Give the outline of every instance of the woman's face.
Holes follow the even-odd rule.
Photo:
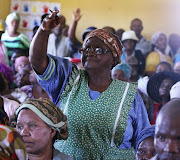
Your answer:
[[[128,79],[125,74],[122,70],[121,70],[118,69],[114,71],[112,75],[112,78],[115,79],[124,81],[128,81]]]
[[[83,53],[82,58],[82,62],[83,66],[86,71],[91,70],[103,70],[103,71],[107,69],[109,72],[110,74],[110,71],[114,63],[113,56],[111,51],[106,44],[102,41],[95,37],[88,39],[85,44],[83,48],[85,50],[91,50]],[[97,54],[94,52],[98,50],[102,50],[102,54]],[[104,53],[105,52],[107,53]]]
[[[164,79],[161,84],[159,90],[159,95],[162,97],[169,97],[169,96],[170,92],[169,94],[171,87],[172,87],[174,83],[173,80],[172,80],[168,78],[166,79]]]
[[[145,139],[139,144],[139,145],[136,155],[136,160],[144,160],[148,159],[146,160],[150,159],[156,155],[156,152],[154,146],[154,138],[150,137]]]
[[[20,87],[21,87],[25,85],[30,85],[31,83],[29,78],[30,74],[30,71],[28,70],[22,69],[21,71],[17,73],[16,78],[16,82],[19,88]]]
[[[134,40],[130,39],[126,40],[123,42],[123,45],[125,49],[125,51],[134,51],[136,44],[136,42]]]
[[[7,24],[7,26],[8,32],[13,33],[17,32],[19,25],[19,21],[14,19],[15,20],[13,20]]]
[[[160,34],[160,35],[157,40],[156,45],[157,48],[164,53],[167,45],[167,39],[165,35],[164,34]]]
[[[46,148],[52,147],[52,142],[54,135],[55,137],[56,132],[57,131],[53,130],[42,121],[42,119],[29,109],[24,109],[20,111],[20,112],[17,119],[17,124],[16,128],[17,130],[20,134],[21,135],[26,147],[27,151],[28,154],[32,154],[35,155],[44,153],[45,150],[46,152]]]

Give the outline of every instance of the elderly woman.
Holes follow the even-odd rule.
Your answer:
[[[159,63],[163,61],[165,61],[169,63],[173,66],[173,63],[171,59],[168,55],[165,54],[165,52],[167,45],[167,37],[166,33],[162,32],[157,32],[153,34],[152,39],[152,43],[154,47],[153,52],[152,52],[147,56],[146,60],[146,64],[145,71],[148,76],[150,76],[156,72],[156,68]]]
[[[120,58],[122,53],[122,45],[119,40],[114,34],[102,29],[98,29],[91,32],[86,36],[81,50],[82,56],[82,63],[85,70],[78,70],[75,64],[71,63],[67,60],[62,58],[52,56],[46,54],[47,44],[47,40],[51,29],[55,27],[62,19],[55,16],[59,11],[55,11],[48,17],[46,17],[34,38],[31,44],[30,51],[30,60],[37,74],[37,77],[40,83],[51,97],[54,102],[59,105],[68,118],[69,129],[70,135],[67,141],[59,141],[55,143],[55,147],[59,150],[70,155],[75,159],[81,160],[82,159],[135,159],[134,148],[137,144],[137,137],[143,128],[149,126],[149,123],[145,107],[140,96],[137,92],[137,85],[134,83],[129,83],[118,80],[111,80],[110,75],[111,69],[120,62]]]
[[[129,79],[131,75],[131,69],[130,65],[126,63],[121,63],[123,64],[118,64],[112,69],[111,74],[112,78],[115,79],[116,79],[128,82]]]
[[[17,117],[17,123],[16,128],[17,130],[20,134],[21,135],[24,142],[27,150],[28,158],[30,160],[38,159],[39,160],[72,160],[69,156],[64,154],[53,148],[53,144],[55,140],[65,140],[69,137],[68,136],[67,118],[59,108],[53,103],[50,100],[46,99],[29,99],[18,107],[15,113]]]
[[[5,33],[3,34],[2,35],[1,39],[6,47],[7,47],[9,60],[11,59],[12,53],[16,51],[19,52],[23,53],[24,55],[28,55],[28,53],[30,42],[27,37],[23,34],[18,32],[18,29],[20,21],[20,15],[14,12],[7,16],[6,21],[5,21],[7,26],[6,29]]]

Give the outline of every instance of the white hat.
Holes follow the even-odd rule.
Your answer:
[[[131,31],[127,31],[122,34],[122,38],[121,41],[124,41],[130,39],[137,41],[139,40],[136,35],[134,31],[130,30]]]
[[[170,99],[175,98],[180,98],[180,81],[176,83],[171,87],[170,94]]]
[[[6,18],[6,22],[5,20],[6,24],[9,24],[9,22],[12,22],[10,21],[15,20],[20,21],[20,17],[18,13],[14,12],[10,13]]]

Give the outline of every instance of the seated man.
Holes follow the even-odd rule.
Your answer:
[[[180,122],[180,115],[179,117],[180,111],[180,106],[179,108],[180,100],[180,99],[176,98],[168,102],[161,110],[158,116],[156,121],[155,136],[154,143],[157,154],[152,160],[161,160],[165,159],[172,160],[179,160],[180,158],[180,125],[179,120]]]
[[[61,139],[66,140],[67,139],[69,134],[68,131],[67,122],[67,118],[63,113],[57,106],[47,99],[29,99],[29,100],[21,104],[19,108],[18,107],[15,113],[17,117],[17,129],[20,134],[21,135],[26,147],[29,160],[31,160],[35,158],[39,160],[45,160],[43,159],[50,160],[54,159],[67,160],[72,160],[69,156],[64,154],[57,150],[53,149],[53,144],[56,139],[63,140]]]

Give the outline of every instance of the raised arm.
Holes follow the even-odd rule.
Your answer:
[[[57,10],[55,11],[53,11],[53,13],[46,17],[43,21],[37,32],[33,38],[33,39],[30,46],[29,59],[32,65],[38,74],[43,74],[45,70],[48,65],[48,61],[47,54],[46,56],[47,50],[48,38],[51,30],[57,26],[63,19],[58,17],[57,14],[59,11]]]
[[[72,42],[72,43],[76,43],[77,39],[75,35],[77,24],[80,19],[82,15],[80,14],[80,10],[78,7],[74,12],[73,10],[72,20],[73,18],[72,23],[69,28],[68,33],[68,35],[70,39]]]

